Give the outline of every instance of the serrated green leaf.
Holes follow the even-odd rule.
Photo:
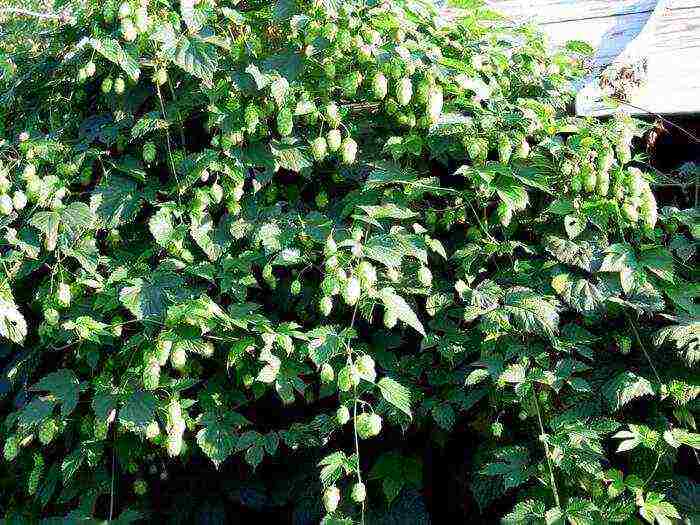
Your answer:
[[[404,299],[398,295],[390,288],[385,288],[380,291],[380,296],[385,308],[392,310],[400,320],[413,328],[422,335],[426,336],[425,329],[415,313]]]
[[[48,391],[62,404],[61,413],[64,418],[68,416],[75,408],[78,402],[79,387],[79,383],[77,378],[72,370],[65,369],[61,369],[45,376],[32,387],[31,390],[38,391]]]
[[[410,391],[402,385],[389,377],[383,377],[377,384],[384,398],[387,402],[410,418],[412,417],[410,406],[411,402],[410,395]]]

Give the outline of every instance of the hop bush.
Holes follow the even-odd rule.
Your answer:
[[[386,448],[404,432],[466,428],[475,433],[470,493],[487,517],[495,512],[508,523],[599,523],[693,519],[691,500],[698,488],[678,466],[695,461],[700,329],[697,302],[698,212],[681,196],[658,203],[654,178],[634,146],[646,125],[622,113],[604,121],[571,116],[572,84],[583,75],[587,47],[578,41],[551,53],[532,27],[509,28],[480,7],[454,11],[448,21],[426,0],[375,2],[316,0],[180,1],[55,2],[67,11],[49,19],[1,13],[0,52],[0,213],[2,276],[0,280],[0,400],[2,457],[0,507],[8,520],[47,517],[111,519],[109,507],[95,504],[117,487],[124,522],[150,510],[148,484],[154,463],[187,465],[203,455],[216,467],[241,460],[254,470],[275,454],[294,459],[293,450],[315,447],[321,456],[317,500],[327,511],[326,523],[355,523],[384,496],[390,504],[404,488],[420,488],[420,464],[395,452],[378,458],[365,452],[380,432]],[[280,417],[275,429],[262,416],[272,395]],[[516,505],[506,516],[503,501]]]

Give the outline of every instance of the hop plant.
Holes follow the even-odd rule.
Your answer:
[[[160,2],[71,2],[70,20],[4,15],[0,50],[0,231],[3,277],[0,288],[4,460],[0,505],[10,517],[87,516],[104,485],[101,471],[113,472],[115,487],[132,482],[143,514],[162,521],[144,482],[145,473],[167,484],[169,463],[181,464],[183,472],[205,455],[217,467],[240,453],[255,475],[272,454],[291,465],[327,450],[319,468],[323,487],[346,487],[353,502],[339,511],[340,491],[328,490],[329,520],[358,521],[397,509],[365,504],[364,467],[390,497],[408,485],[419,492],[419,466],[408,456],[411,444],[382,443],[383,454],[363,441],[380,434],[385,423],[410,431],[434,423],[447,440],[458,418],[480,438],[468,451],[472,492],[485,512],[474,521],[536,522],[561,514],[571,521],[602,523],[646,519],[692,521],[679,462],[697,442],[691,418],[697,395],[691,372],[696,363],[693,290],[697,216],[686,180],[659,193],[637,158],[636,121],[621,112],[604,119],[569,114],[586,63],[581,42],[550,52],[538,31],[495,23],[479,9],[450,11],[451,19],[429,2]],[[511,514],[491,502],[517,500]],[[52,489],[56,476],[68,491]]]

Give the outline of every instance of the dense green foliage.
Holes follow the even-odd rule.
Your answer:
[[[633,148],[645,125],[622,114],[605,121],[571,117],[572,82],[582,75],[586,49],[580,42],[552,55],[533,27],[509,28],[481,8],[471,7],[447,21],[422,0],[379,2],[264,0],[89,0],[55,4],[56,20],[5,14],[0,32],[0,330],[1,512],[20,521],[49,516],[133,521],[149,509],[149,484],[168,483],[153,465],[188,464],[205,456],[217,468],[240,461],[253,470],[281,455],[293,464],[302,449],[319,450],[317,501],[327,509],[324,523],[357,523],[421,483],[421,462],[398,452],[371,458],[362,449],[388,432],[432,428],[446,440],[454,428],[468,424],[476,438],[469,492],[486,516],[510,501],[505,523],[670,523],[698,518],[700,491],[690,475],[697,472],[700,333],[696,252],[699,214],[681,195],[654,196],[654,180]],[[123,481],[114,506],[115,476]]]

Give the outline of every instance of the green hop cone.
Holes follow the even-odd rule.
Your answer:
[[[404,77],[399,80],[397,84],[396,95],[396,100],[400,106],[407,106],[410,102],[413,95],[413,88],[411,80],[407,77]]]
[[[498,137],[497,142],[497,146],[499,161],[503,164],[508,164],[511,158],[513,151],[512,144],[507,134],[501,133]]]
[[[609,171],[601,171],[597,173],[596,188],[596,192],[599,196],[604,197],[608,196],[610,185],[610,175]]]
[[[430,287],[432,284],[432,274],[429,268],[423,265],[418,272],[418,279],[421,284],[426,287]]]
[[[26,195],[22,190],[18,190],[13,193],[12,199],[13,207],[18,211],[23,209],[27,206],[28,200]]]
[[[134,22],[137,28],[140,32],[144,32],[148,29],[150,22],[147,12],[146,7],[140,7],[135,11],[134,18]],[[162,85],[167,79],[167,73],[166,76],[166,80],[163,80],[160,85]],[[161,69],[159,71],[166,71]]]
[[[147,484],[144,480],[140,479],[134,482],[133,487],[134,493],[138,496],[144,496],[147,492]]]
[[[337,252],[337,244],[334,239],[330,236],[326,239],[324,246],[324,255],[328,256],[332,256],[336,254]]]
[[[443,107],[443,93],[442,89],[438,87],[433,87],[429,93],[427,103],[427,111],[429,122],[434,125],[438,122],[441,116]]]
[[[577,195],[581,193],[583,187],[580,174],[576,173],[571,177],[570,189],[572,194]]]
[[[108,422],[105,420],[96,420],[94,424],[94,438],[97,440],[105,440],[107,437],[109,426]]]
[[[315,202],[318,208],[322,209],[326,207],[328,205],[329,201],[328,194],[324,191],[322,191],[317,194],[315,198]]]
[[[36,494],[44,469],[45,464],[43,456],[38,452],[34,454],[34,464],[32,469],[28,478],[27,487],[27,491],[30,496]]]
[[[386,308],[384,312],[383,319],[384,326],[388,329],[391,329],[395,327],[398,321],[398,317],[394,309]]]
[[[111,92],[113,88],[113,80],[109,77],[107,77],[102,81],[101,86],[101,90],[103,94],[107,94]]]
[[[608,172],[611,168],[614,162],[614,152],[609,146],[605,146],[599,153],[596,159],[596,168],[599,173]]]
[[[526,137],[522,136],[520,139],[515,142],[515,146],[513,156],[517,159],[525,159],[529,157],[530,151],[530,146],[528,141]]]
[[[353,386],[352,371],[350,366],[345,366],[338,372],[337,379],[338,387],[342,392],[347,392],[351,390]]]
[[[262,276],[265,282],[269,285],[275,282],[275,277],[273,272],[273,268],[271,264],[267,264],[263,267],[262,272]]]
[[[416,101],[420,104],[428,104],[429,99],[429,95],[433,86],[428,78],[423,78],[416,84]]]
[[[0,214],[5,215],[10,215],[14,209],[12,199],[9,195],[5,194],[0,195]]]
[[[337,128],[341,122],[341,118],[338,106],[332,102],[325,106],[324,114],[327,121],[332,128]]]
[[[357,143],[350,137],[346,137],[342,142],[341,147],[341,158],[344,163],[349,165],[355,162],[358,149]]]
[[[365,354],[356,361],[355,366],[360,376],[368,381],[373,382],[376,378],[375,363],[372,357],[366,354]]]
[[[363,413],[356,417],[355,425],[358,436],[362,439],[366,439],[376,437],[381,432],[382,424],[382,419],[378,414]]]
[[[56,299],[59,305],[66,308],[71,305],[72,296],[70,286],[66,283],[59,283],[56,295]]]
[[[224,195],[224,191],[222,186],[217,183],[213,183],[210,189],[210,195],[213,201],[217,204],[221,203],[223,199]]]
[[[358,482],[353,485],[351,492],[351,498],[353,502],[357,503],[361,503],[365,501],[366,497],[366,488],[363,482]]]
[[[341,78],[341,84],[340,86],[344,96],[347,98],[353,98],[357,94],[357,90],[362,80],[362,76],[358,71],[353,71]]]
[[[175,457],[179,456],[182,450],[183,444],[183,439],[181,433],[168,433],[166,440],[166,446],[167,452],[170,457]]]
[[[187,363],[187,354],[183,344],[176,343],[173,348],[170,354],[170,361],[173,368],[177,370],[184,370]]]
[[[125,82],[123,78],[119,77],[113,81],[113,90],[115,94],[120,95],[124,93],[125,89]]]
[[[162,86],[166,83],[168,79],[168,75],[166,69],[162,68],[159,68],[155,73],[153,79],[154,83],[158,86]]]
[[[627,169],[627,174],[625,180],[625,189],[628,194],[633,197],[640,197],[648,186],[641,171],[638,168],[632,167]]]
[[[336,66],[334,62],[330,60],[323,62],[323,67],[324,75],[329,79],[334,79],[336,75]]]
[[[335,374],[333,368],[330,364],[325,363],[321,366],[320,373],[320,378],[322,383],[327,384],[332,382],[335,378]]]
[[[382,72],[377,72],[374,76],[372,80],[372,91],[373,97],[377,100],[382,100],[386,97],[388,90],[388,81],[386,77]]]
[[[7,461],[11,461],[15,459],[19,453],[19,443],[17,438],[15,435],[11,435],[6,439],[3,449],[3,453],[4,457]]]
[[[647,189],[642,195],[639,210],[640,217],[645,227],[650,230],[653,230],[658,219],[658,210],[656,201],[650,189]]]
[[[121,22],[121,33],[124,40],[128,42],[132,42],[136,39],[138,35],[138,31],[133,21],[129,18],[124,18]]]
[[[319,310],[326,318],[330,315],[333,306],[333,302],[332,298],[328,296],[325,296],[320,299],[319,304]]]
[[[349,410],[346,406],[342,405],[336,410],[336,421],[340,426],[344,426],[350,419],[350,414]]]
[[[318,161],[323,161],[326,157],[328,149],[327,143],[324,137],[318,137],[313,140],[311,147],[314,158]]]
[[[620,139],[615,145],[614,149],[618,159],[623,166],[628,163],[632,160],[632,156],[630,143],[623,139]]]
[[[166,365],[168,361],[172,347],[172,341],[164,339],[159,339],[156,344],[156,354],[158,362],[161,367]]]
[[[361,285],[365,289],[370,289],[376,284],[377,280],[377,273],[375,267],[368,261],[364,260],[357,266],[357,274],[360,280]]]
[[[353,276],[347,280],[342,290],[342,296],[345,303],[349,306],[355,305],[360,297],[361,293],[361,286],[360,282],[358,278]]]
[[[302,287],[301,282],[297,279],[295,279],[291,284],[290,288],[290,292],[293,296],[297,296],[301,293],[301,289]]]
[[[336,511],[338,507],[341,498],[339,489],[334,486],[330,486],[325,489],[323,496],[323,503],[324,507],[328,513],[332,513]]]
[[[597,182],[597,177],[595,172],[590,165],[583,165],[581,169],[581,176],[582,180],[583,188],[587,193],[591,193],[595,190]]]
[[[246,127],[247,132],[250,134],[254,134],[260,122],[260,116],[258,108],[254,104],[249,104],[244,111],[244,120]]]
[[[150,356],[147,361],[144,367],[142,377],[145,390],[154,390],[159,387],[161,366],[160,365],[157,356]]]
[[[122,2],[119,6],[118,13],[118,18],[122,19],[125,18],[129,17],[131,15],[132,11],[131,7],[129,3],[125,1],[126,2]]]
[[[639,221],[639,211],[638,207],[634,201],[630,199],[626,199],[622,205],[622,214],[630,223],[635,224]]]
[[[41,444],[46,445],[52,442],[57,434],[58,430],[58,425],[55,419],[51,418],[43,422],[39,429],[38,433],[38,437]]]
[[[148,165],[154,162],[156,157],[156,148],[154,142],[149,141],[144,144],[142,153],[143,159]]]
[[[328,147],[329,152],[336,152],[340,149],[342,141],[342,137],[341,132],[337,129],[333,129],[327,132],[326,140]]]
[[[291,109],[285,107],[280,110],[277,116],[277,128],[280,135],[284,137],[291,135],[293,128],[293,113]]]
[[[466,140],[466,146],[467,152],[471,160],[475,163],[482,163],[486,158],[488,154],[488,143],[486,139],[482,137],[471,137]]]
[[[156,421],[150,421],[146,427],[145,432],[146,437],[150,440],[154,440],[158,436],[160,435],[160,427]]]

